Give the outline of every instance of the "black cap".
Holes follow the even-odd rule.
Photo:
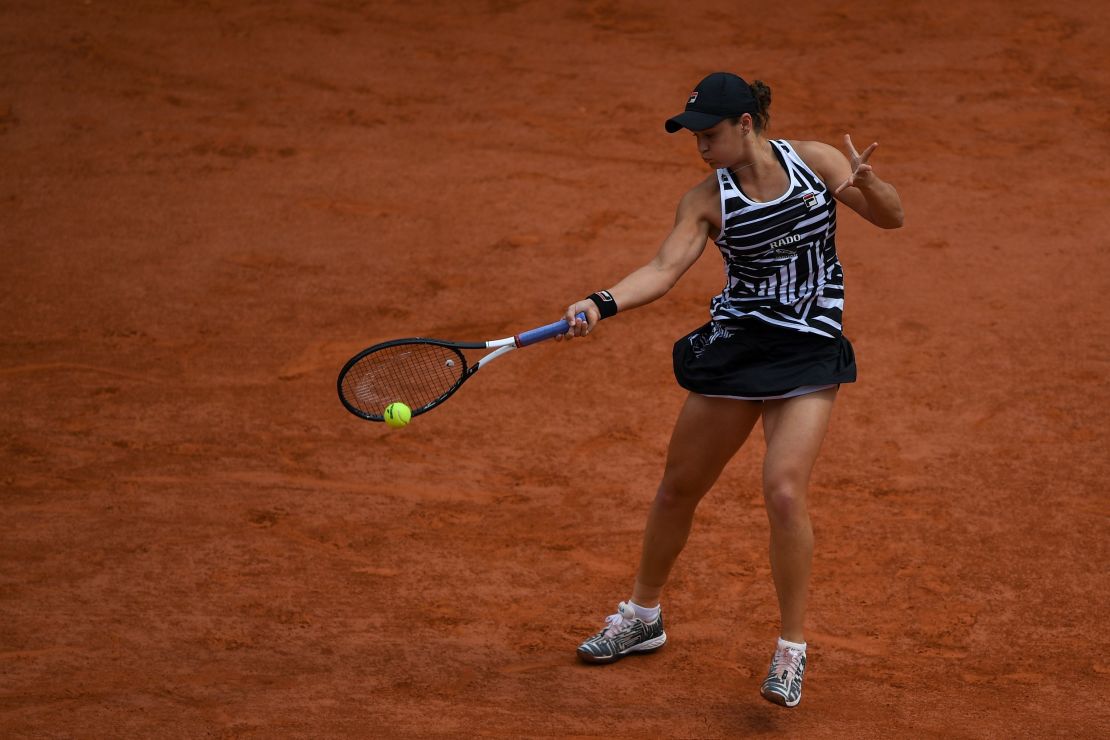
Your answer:
[[[673,117],[666,121],[665,128],[668,133],[673,133],[685,128],[695,132],[711,128],[722,120],[746,113],[758,113],[759,107],[749,84],[737,75],[724,72],[715,72],[704,78],[689,96],[684,112]]]

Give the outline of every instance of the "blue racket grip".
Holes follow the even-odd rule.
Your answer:
[[[515,342],[518,347],[523,347],[550,339],[561,334],[565,334],[570,328],[566,320],[563,319],[557,322],[521,333],[515,337]],[[580,313],[575,316],[581,320],[586,320],[586,313]]]

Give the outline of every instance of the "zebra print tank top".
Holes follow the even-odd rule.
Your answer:
[[[836,205],[831,192],[785,140],[771,140],[772,149],[789,176],[789,186],[779,198],[761,203],[747,198],[728,169],[717,169],[722,208],[722,231],[715,241],[725,261],[726,283],[722,292],[713,298],[710,307],[713,320],[727,320],[749,317],[791,330],[834,338],[841,336],[844,299],[843,271],[835,249]]]

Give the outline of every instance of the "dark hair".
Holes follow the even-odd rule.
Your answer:
[[[755,80],[750,86],[758,105],[758,112],[753,115],[754,128],[757,133],[761,133],[765,129],[769,127],[769,109],[772,99],[770,87],[760,80]]]
[[[770,115],[768,109],[771,102],[771,89],[762,80],[756,80],[749,86],[757,105],[757,111],[752,113],[753,126],[755,133],[762,133],[765,129],[769,127],[769,121]],[[730,119],[733,125],[739,123],[740,117],[737,116]]]

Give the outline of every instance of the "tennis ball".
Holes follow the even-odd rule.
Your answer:
[[[403,403],[399,402],[394,402],[387,406],[383,415],[385,423],[392,428],[398,428],[406,426],[411,421],[411,409]]]

